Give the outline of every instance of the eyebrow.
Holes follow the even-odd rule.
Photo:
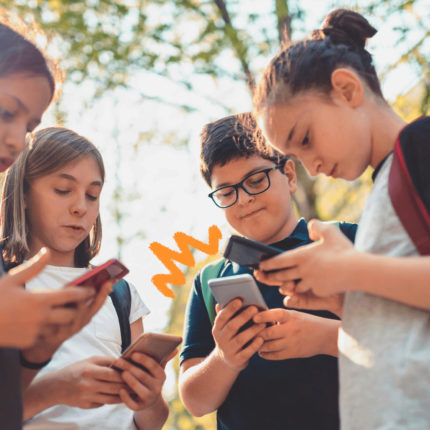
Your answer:
[[[287,142],[286,143],[290,142],[292,139],[294,135],[295,130],[297,123],[295,123],[290,132],[287,138]]]
[[[221,188],[228,186],[232,186],[240,182],[247,177],[252,174],[265,169],[268,168],[272,167],[270,166],[261,166],[259,167],[254,169],[245,174],[240,180],[234,184],[228,183],[224,183],[220,184],[215,188],[214,188],[215,190]]]
[[[59,173],[58,176],[65,179],[75,182],[78,182],[76,178],[74,176],[64,173]],[[97,186],[102,187],[103,185],[104,184],[100,181],[94,181],[89,185],[93,186]]]

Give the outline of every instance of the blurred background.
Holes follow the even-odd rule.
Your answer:
[[[186,285],[173,287],[176,297],[172,300],[163,296],[151,282],[151,276],[167,271],[149,249],[149,243],[156,241],[177,250],[173,234],[181,231],[207,242],[209,225],[216,225],[223,231],[223,242],[231,232],[224,221],[222,213],[207,197],[208,190],[199,174],[199,134],[206,123],[227,115],[250,110],[254,83],[258,81],[263,70],[282,43],[302,38],[320,26],[325,15],[335,7],[348,7],[363,13],[378,31],[368,45],[383,85],[383,92],[390,103],[407,121],[430,112],[430,0],[329,1],[309,0],[42,0],[0,0],[0,6],[18,15],[30,28],[37,25],[44,33],[33,31],[36,42],[57,62],[64,75],[62,92],[45,117],[42,126],[63,125],[89,138],[102,151],[107,171],[101,211],[104,228],[102,250],[95,263],[114,257],[120,258],[131,270],[129,280],[135,284],[152,313],[144,320],[145,331],[164,331],[181,334],[186,300],[194,275],[211,257],[195,251],[196,267],[182,267],[187,279]],[[295,196],[296,208],[302,217],[357,222],[371,183],[369,170],[360,179],[351,183],[324,177],[311,178],[299,167],[299,189]],[[190,416],[182,405],[177,393],[178,360],[169,365],[165,394],[172,408],[165,429],[216,429],[214,414],[198,419]]]

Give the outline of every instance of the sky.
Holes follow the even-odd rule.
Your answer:
[[[95,101],[91,100],[92,86],[90,81],[78,86],[65,81],[61,105],[66,113],[65,126],[89,138],[101,151],[105,161],[107,175],[102,197],[101,213],[104,226],[102,249],[94,263],[101,263],[118,254],[116,235],[126,238],[121,257],[130,270],[128,280],[134,284],[151,311],[145,322],[145,331],[164,331],[171,299],[164,297],[151,282],[151,277],[158,273],[166,273],[166,269],[149,250],[149,243],[156,241],[177,250],[173,234],[182,231],[202,241],[207,241],[209,226],[216,224],[223,232],[222,248],[231,231],[226,224],[221,210],[216,208],[207,196],[209,190],[199,175],[199,135],[204,124],[226,115],[218,103],[209,102],[208,98],[219,100],[237,113],[252,109],[250,97],[244,85],[227,80],[216,81],[206,76],[193,76],[198,91],[192,93],[166,79],[142,71],[131,76],[130,89],[118,89],[110,92]],[[378,70],[383,70],[397,57],[398,47],[393,46],[393,21],[370,20],[379,30],[368,46],[374,53]],[[385,80],[383,88],[387,98],[392,101],[397,94],[407,91],[417,80],[415,72],[406,66],[402,66]],[[308,12],[303,28],[308,32],[318,26],[330,6],[344,5],[348,2],[325,2],[305,0],[302,5]],[[119,178],[121,185],[120,195],[124,200],[120,207],[124,217],[121,227],[116,225],[113,218],[112,195]],[[186,113],[176,108],[143,98],[142,94],[163,98],[174,104],[186,103],[195,107],[195,111]],[[248,2],[246,7],[253,8],[253,12],[264,14],[269,3],[264,0],[256,2]],[[41,126],[53,126],[53,114],[47,114]],[[271,58],[261,58],[262,69]],[[195,258],[202,259],[206,256],[198,251]],[[168,138],[169,144],[161,143]],[[358,2],[349,2],[352,7]],[[140,142],[136,150],[135,142]]]

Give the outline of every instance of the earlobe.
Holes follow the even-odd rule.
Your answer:
[[[332,96],[339,99],[339,98],[348,104],[352,108],[358,107],[362,103],[364,90],[362,82],[356,73],[348,69],[340,68],[333,71],[331,76],[332,92]]]

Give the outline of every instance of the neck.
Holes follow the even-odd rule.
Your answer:
[[[373,168],[377,167],[389,153],[393,151],[397,137],[402,129],[407,123],[398,115],[395,112],[392,108],[384,104],[384,106],[377,105],[372,114],[372,151],[370,163]]]

